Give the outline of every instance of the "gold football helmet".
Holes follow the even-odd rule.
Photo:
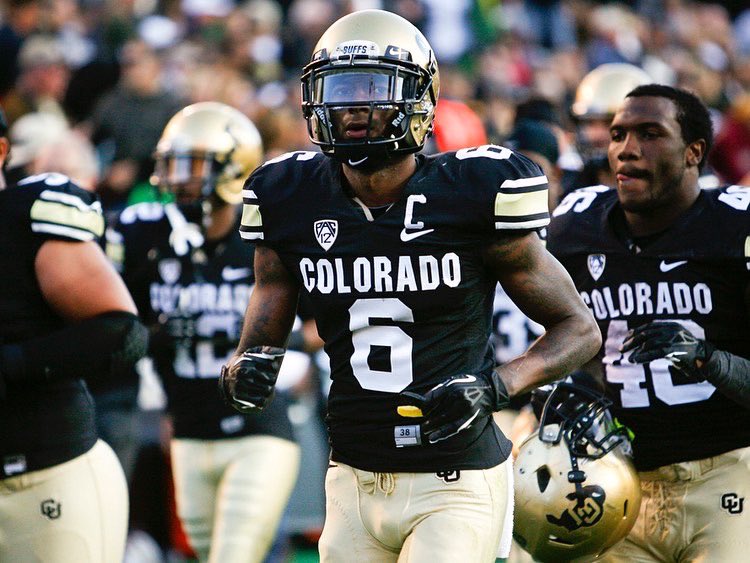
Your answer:
[[[616,110],[629,92],[637,86],[653,82],[649,75],[639,67],[626,63],[606,63],[595,68],[584,77],[576,90],[575,100],[571,107],[571,114],[575,120],[598,119],[611,120]]]
[[[539,562],[591,561],[628,534],[638,515],[641,499],[639,477],[631,461],[627,429],[614,423],[608,410],[610,402],[593,390],[571,383],[558,383],[548,397],[542,413],[539,430],[522,443],[515,464],[515,513],[514,536],[518,543]]]
[[[302,107],[311,141],[320,146],[324,153],[352,166],[370,167],[395,155],[412,153],[421,150],[432,128],[439,88],[439,72],[433,51],[422,33],[404,18],[390,12],[378,10],[361,10],[343,17],[330,26],[315,46],[311,61],[305,68],[302,78]]]
[[[216,102],[201,102],[184,107],[168,122],[157,145],[155,154],[156,166],[151,181],[165,190],[174,191],[175,186],[198,179],[202,184],[201,196],[205,198],[213,194],[226,203],[237,204],[242,202],[241,192],[245,179],[262,162],[263,154],[261,136],[252,121],[241,112],[225,104]]]

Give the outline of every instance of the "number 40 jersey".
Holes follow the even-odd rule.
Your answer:
[[[311,152],[288,153],[261,166],[246,183],[241,234],[247,239],[274,249],[307,296],[331,362],[332,385],[328,403],[328,421],[333,459],[369,471],[427,471],[489,468],[502,462],[510,452],[510,443],[490,420],[437,445],[422,443],[417,419],[397,416],[398,394],[407,388],[421,394],[452,375],[485,372],[493,368],[493,354],[488,342],[496,280],[483,265],[482,250],[502,232],[536,229],[548,223],[546,179],[532,162],[501,147],[485,146],[429,157],[417,156],[418,169],[407,183],[399,200],[381,214],[357,204],[343,189],[340,165],[323,155]]]
[[[554,211],[548,234],[548,249],[563,263],[599,324],[603,338],[602,358],[608,394],[613,401],[613,414],[636,434],[633,445],[637,469],[647,470],[667,464],[705,458],[750,445],[750,411],[739,406],[708,382],[688,381],[676,373],[667,359],[659,359],[646,364],[632,364],[619,351],[628,330],[648,322],[672,320],[681,323],[697,337],[711,342],[719,349],[750,359],[750,323],[746,293],[750,279],[750,189],[737,186],[702,191],[693,206],[669,228],[641,246],[617,233],[619,207],[616,191],[596,185],[570,193]]]

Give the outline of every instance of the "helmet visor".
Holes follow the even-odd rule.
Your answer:
[[[371,70],[366,72],[365,71],[334,71],[323,73],[315,77],[313,92],[313,103],[338,104],[361,103],[368,104],[372,102],[390,103],[404,101],[405,97],[404,86],[405,82],[404,77],[396,73]]]
[[[193,181],[198,180],[202,183],[212,180],[214,169],[214,159],[208,155],[202,154],[167,154],[157,156],[154,176],[157,184],[166,187],[183,184]]]

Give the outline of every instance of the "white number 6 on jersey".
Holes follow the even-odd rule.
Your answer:
[[[390,325],[372,325],[370,321],[374,318],[403,322],[414,322],[412,310],[398,299],[393,298],[358,299],[350,308],[350,327],[354,351],[350,363],[355,377],[363,389],[386,392],[397,393],[405,389],[413,381],[412,351],[413,347],[413,339],[399,327]],[[372,345],[390,348],[391,371],[383,371],[372,369],[368,362]]]

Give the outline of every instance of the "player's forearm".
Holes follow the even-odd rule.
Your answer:
[[[283,264],[275,251],[266,247],[257,247],[255,253],[255,268],[256,284],[250,297],[236,354],[239,355],[249,348],[257,346],[270,346],[285,348],[294,322],[299,294],[299,285]]]
[[[715,350],[701,370],[707,381],[714,385],[725,395],[745,408],[750,408],[750,360],[724,351]]]
[[[237,348],[237,356],[250,347],[261,346],[271,346],[286,348],[288,339],[294,322],[297,302],[296,296],[291,296],[287,294],[279,294],[275,292],[263,292],[265,297],[259,295],[250,301],[244,321],[242,333]]]
[[[121,375],[131,368],[146,352],[148,332],[135,315],[127,312],[118,311],[108,313],[74,324],[52,333],[23,342],[3,345],[0,349],[0,373],[6,382],[29,382],[68,377],[101,378]]]
[[[536,341],[529,348],[524,354],[497,368],[511,397],[521,394],[539,386],[562,377],[587,363],[597,352],[601,344],[601,334],[594,320],[587,311],[582,311],[580,315],[573,316],[548,328],[546,332]]]

